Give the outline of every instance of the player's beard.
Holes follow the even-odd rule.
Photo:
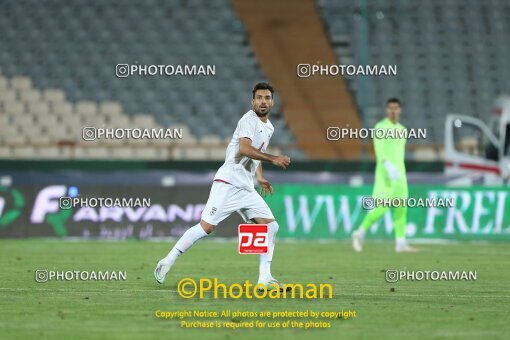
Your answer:
[[[266,107],[266,112],[264,113],[263,114],[260,110],[260,107],[258,110],[254,110],[257,115],[257,116],[261,117],[265,117],[269,115],[270,109]]]

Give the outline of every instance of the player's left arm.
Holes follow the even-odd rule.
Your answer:
[[[256,170],[256,174],[257,180],[261,187],[261,195],[265,198],[268,192],[272,197],[273,193],[273,189],[271,183],[264,178],[263,173],[262,167],[262,163],[260,161],[259,165]]]

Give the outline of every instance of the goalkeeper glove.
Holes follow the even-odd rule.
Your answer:
[[[399,170],[393,164],[386,160],[385,161],[384,159],[383,164],[386,170],[386,172],[388,176],[391,181],[395,181],[399,179],[400,175]]]

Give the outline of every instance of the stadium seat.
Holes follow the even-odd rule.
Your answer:
[[[17,90],[29,90],[32,86],[32,82],[30,78],[25,76],[16,76],[11,79],[11,88]]]
[[[508,81],[496,85],[494,79],[507,79],[500,74],[508,69],[504,60],[508,60],[510,53],[506,40],[510,32],[510,26],[503,24],[508,18],[505,2],[495,1],[484,7],[485,2],[470,1],[467,5],[458,6],[456,1],[429,1],[416,3],[404,0],[383,0],[366,2],[367,6],[368,42],[368,50],[366,55],[361,54],[363,50],[359,46],[361,35],[358,12],[360,4],[349,0],[322,0],[317,2],[339,62],[343,64],[355,63],[367,56],[369,64],[398,64],[398,76],[389,84],[387,77],[349,77],[350,88],[354,91],[359,107],[365,107],[364,126],[371,126],[374,122],[371,106],[381,107],[389,96],[401,97],[405,105],[404,114],[412,112],[412,119],[428,113],[434,124],[430,127],[435,137],[428,142],[432,144],[443,144],[442,135],[445,113],[454,112],[475,116],[477,112],[487,112],[501,90],[510,92]],[[367,103],[361,101],[363,97],[356,95],[362,78],[365,83]],[[477,65],[471,71],[469,65]],[[467,103],[466,98],[472,99]]]
[[[13,149],[13,156],[17,158],[26,159],[31,159],[36,158],[37,154],[34,147],[30,146],[22,146],[14,148]]]
[[[64,102],[65,100],[65,95],[63,91],[58,89],[45,89],[43,92],[43,97],[46,101],[55,103],[56,102]]]
[[[224,148],[233,132],[237,119],[250,108],[250,92],[254,82],[264,79],[251,47],[247,42],[246,30],[235,14],[229,1],[206,2],[201,0],[187,3],[177,2],[160,3],[155,1],[135,2],[129,1],[113,4],[100,2],[90,3],[79,1],[67,6],[52,6],[48,11],[48,3],[33,1],[12,1],[4,3],[0,12],[0,30],[2,34],[2,48],[0,52],[0,113],[7,113],[8,122],[22,128],[19,135],[15,133],[4,134],[1,138],[10,145],[22,142],[45,144],[50,148],[63,141],[73,141],[81,145],[81,130],[84,126],[133,128],[137,127],[152,128],[182,126],[185,138],[169,144],[197,147],[195,152],[185,151],[178,155],[195,159],[200,156],[217,158],[217,153],[201,151],[198,140],[194,136],[215,135],[200,141],[212,143]],[[207,77],[132,76],[126,79],[115,77],[115,65],[122,63],[216,65],[216,75]],[[105,152],[99,142],[97,153],[89,143],[87,148],[71,152],[72,157],[116,157],[115,153]],[[140,145],[153,145],[156,151],[147,153],[148,157],[172,157],[173,153],[159,152],[167,141],[151,141],[139,140]],[[66,157],[64,153],[49,149],[39,157]],[[284,123],[281,141],[286,143],[293,140]],[[218,95],[217,83],[218,79],[229,83]],[[107,145],[136,144],[132,141],[124,142],[108,141]],[[208,124],[212,114],[220,118],[216,124]],[[282,109],[278,101],[273,111],[276,117]],[[179,5],[179,16],[172,11]],[[125,157],[128,153],[120,152],[118,157]],[[134,152],[134,157],[143,156],[138,152]],[[142,14],[144,21],[137,19]],[[36,126],[27,127],[31,122]]]

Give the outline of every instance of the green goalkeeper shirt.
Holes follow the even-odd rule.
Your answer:
[[[407,183],[405,169],[405,147],[406,143],[405,132],[406,128],[402,124],[398,123],[394,124],[390,119],[386,118],[376,124],[374,129],[385,130],[384,133],[378,132],[381,138],[377,138],[378,134],[375,131],[373,140],[376,158],[376,168],[374,188],[374,196],[391,196],[403,190],[407,193]],[[396,182],[391,182],[386,171],[383,161],[388,161],[398,169],[400,176]],[[394,130],[388,133],[388,129],[401,130],[402,136],[397,135]],[[391,132],[393,132],[394,138],[388,137]]]

